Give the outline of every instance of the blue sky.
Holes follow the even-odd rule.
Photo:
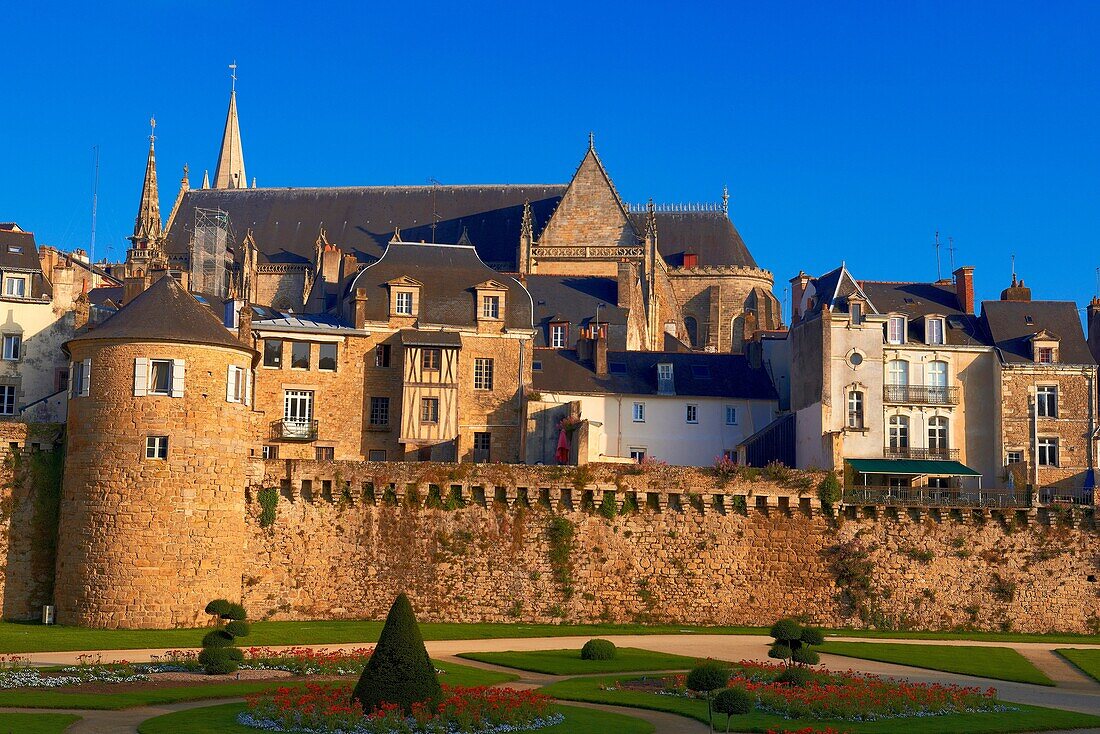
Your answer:
[[[589,129],[622,196],[629,201],[717,201],[728,183],[732,217],[761,265],[776,273],[778,296],[798,269],[821,273],[845,260],[858,278],[934,279],[933,233],[954,237],[957,264],[975,264],[978,298],[995,298],[1010,276],[1010,254],[1037,297],[1086,300],[1094,294],[1100,257],[1100,43],[1100,3],[937,2],[528,4],[354,3],[150,2],[19,4],[5,9],[5,41],[0,47],[6,102],[0,117],[0,217],[35,231],[39,242],[68,249],[89,243],[93,145],[101,158],[97,257],[122,257],[138,206],[150,115],[156,114],[162,209],[166,217],[186,161],[194,186],[214,166],[229,90],[227,65],[236,58],[246,171],[263,186],[567,181],[583,154]]]

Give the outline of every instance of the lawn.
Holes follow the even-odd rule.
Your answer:
[[[1089,676],[1100,683],[1100,650],[1094,649],[1058,649],[1054,651]]]
[[[908,734],[994,734],[1094,727],[1100,727],[1100,717],[1068,711],[1010,703],[1014,711],[887,719],[873,722],[832,722],[797,719],[786,719],[759,711],[732,719],[731,728],[740,732],[765,732],[769,729],[795,730],[805,727],[824,728],[829,725],[851,734],[894,734],[902,729]],[[604,690],[600,687],[614,684],[621,676],[575,678],[555,683],[539,690],[558,699],[601,703],[664,711],[706,722],[706,705],[704,701],[637,691]],[[725,716],[715,715],[715,724],[721,730],[725,730]]]
[[[131,690],[114,693],[96,693],[66,692],[56,689],[36,689],[20,691],[0,690],[0,707],[115,710],[147,705],[169,704],[185,701],[239,697],[291,684],[276,680],[216,683],[207,685],[152,688],[145,690]],[[457,664],[434,661],[437,668],[446,672],[440,678],[441,682],[451,685],[468,686],[492,685],[516,679],[519,676],[493,671],[487,671]]]
[[[255,734],[258,730],[238,724],[235,716],[244,708],[243,704],[235,703],[187,710],[164,715],[147,720],[138,727],[139,734]],[[654,730],[652,725],[642,720],[618,714],[568,706],[553,706],[554,710],[563,713],[567,720],[555,726],[537,730],[541,734],[632,734],[651,734]]]
[[[79,720],[80,716],[60,714],[4,713],[0,713],[0,734],[59,734],[75,721]]]
[[[698,662],[698,658],[655,652],[634,648],[618,648],[614,660],[581,660],[579,649],[566,649],[522,652],[516,651],[472,653],[462,653],[459,657],[527,671],[557,675],[574,675],[631,672],[682,670],[689,669]]]
[[[0,653],[161,648],[196,648],[205,630],[172,629],[168,630],[106,630],[31,623],[1,622],[0,627]],[[420,623],[425,640],[487,639],[577,636],[594,637],[631,634],[767,634],[767,628],[740,626],[710,627],[679,625],[646,626],[629,624],[568,625],[487,623],[483,624]],[[381,621],[306,621],[254,622],[248,643],[255,646],[369,643],[377,640],[382,625]],[[1069,644],[1098,642],[1097,636],[1066,634],[1032,635],[1013,633],[949,632],[904,632],[849,630],[826,630],[827,634],[871,638],[928,639],[964,639],[990,641],[1037,641]]]
[[[1009,648],[972,646],[929,645],[827,641],[819,650],[826,653],[934,670],[1001,680],[1049,686],[1055,685],[1048,677],[1018,652]]]

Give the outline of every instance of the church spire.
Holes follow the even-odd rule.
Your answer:
[[[140,243],[146,245],[160,238],[162,227],[159,204],[159,194],[157,180],[154,145],[155,137],[155,118],[150,120],[151,132],[149,139],[150,143],[139,211],[136,218],[133,236],[129,238],[136,246]]]
[[[217,165],[214,177],[214,188],[219,189],[247,188],[247,181],[244,164],[235,94],[236,70],[237,66],[235,61],[230,65],[232,84],[230,102]]]

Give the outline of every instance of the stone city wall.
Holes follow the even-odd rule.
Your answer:
[[[381,618],[397,592],[408,591],[422,619],[435,621],[656,622],[766,625],[783,615],[800,615],[821,625],[941,629],[968,628],[1035,632],[1095,630],[1100,612],[1097,579],[1100,551],[1091,512],[942,511],[933,513],[845,507],[836,516],[820,511],[814,475],[792,473],[781,481],[736,479],[722,488],[708,469],[662,468],[632,475],[592,466],[579,468],[293,461],[263,462],[262,481],[249,488],[247,560],[241,593],[245,604],[257,619]]]

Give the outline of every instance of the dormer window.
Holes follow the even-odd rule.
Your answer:
[[[507,289],[505,285],[495,280],[489,280],[474,286],[476,297],[476,313],[478,321],[500,321],[504,312]]]
[[[658,387],[658,394],[674,394],[674,389],[673,366],[671,363],[660,363],[657,365]]]
[[[906,318],[903,316],[890,316],[887,321],[886,330],[887,342],[890,344],[903,344],[906,340]]]
[[[1059,358],[1058,351],[1059,338],[1051,332],[1045,329],[1041,329],[1031,337],[1034,363],[1043,364],[1053,364],[1057,363]]]
[[[851,324],[856,327],[862,323],[863,313],[863,303],[856,301],[849,303],[849,309],[851,320]]]
[[[26,294],[27,278],[19,276],[6,276],[4,279],[4,295],[17,298],[23,298]]]
[[[421,284],[417,281],[406,276],[402,276],[387,283],[390,293],[390,316],[411,317],[417,316],[418,312]]]
[[[925,328],[925,340],[928,345],[940,345],[945,344],[945,325],[943,317],[934,316],[926,317]]]
[[[550,323],[550,347],[560,349],[565,348],[568,336],[568,324],[564,322]]]
[[[1054,364],[1054,347],[1039,347],[1037,350],[1037,362],[1041,364]]]

